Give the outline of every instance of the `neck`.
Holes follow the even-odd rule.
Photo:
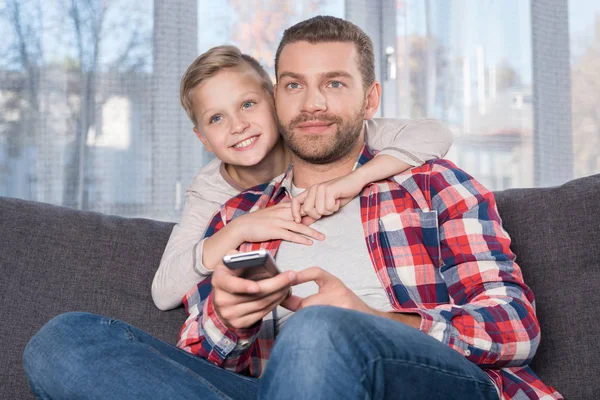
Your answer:
[[[285,172],[290,162],[289,154],[285,149],[280,139],[275,146],[262,161],[255,165],[251,166],[235,166],[227,163],[225,167],[228,173],[238,184],[246,189],[269,181],[281,174]]]
[[[292,153],[291,157],[293,168],[293,182],[296,187],[306,189],[313,185],[321,183],[347,175],[351,172],[364,143],[364,135],[362,132],[351,151],[344,157],[330,164],[312,164],[301,159]]]

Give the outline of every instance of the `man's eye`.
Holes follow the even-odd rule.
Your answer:
[[[338,81],[333,81],[331,82],[330,82],[329,86],[333,88],[340,88],[344,86],[343,83],[342,83]]]
[[[292,82],[287,84],[287,87],[291,89],[297,89],[301,86],[296,82]]]
[[[211,123],[211,124],[219,121],[223,118],[221,117],[223,116],[217,115],[210,117],[209,123]]]
[[[242,104],[242,108],[245,109],[251,107],[256,104],[254,101],[246,101]]]

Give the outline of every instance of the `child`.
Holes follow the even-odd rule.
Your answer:
[[[208,276],[225,253],[243,243],[280,239],[308,245],[314,240],[324,240],[324,236],[308,225],[321,216],[333,213],[358,194],[366,184],[398,174],[431,159],[444,157],[452,143],[452,135],[448,128],[434,120],[405,121],[380,119],[365,121],[365,137],[370,147],[381,152],[369,163],[344,177],[308,189],[291,203],[282,204],[239,217],[210,238],[202,240],[203,234],[212,217],[222,204],[243,190],[271,180],[287,170],[289,163],[289,157],[279,134],[273,99],[273,85],[269,76],[256,60],[242,53],[235,46],[217,46],[199,56],[188,68],[181,80],[181,103],[194,125],[193,130],[209,152],[214,152],[217,158],[200,170],[189,188],[180,223],[174,227],[152,285],[153,300],[159,309],[166,310],[180,306],[183,295]]]

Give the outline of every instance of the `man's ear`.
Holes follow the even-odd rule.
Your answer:
[[[364,119],[367,120],[371,119],[377,111],[380,104],[381,94],[381,86],[379,82],[375,81],[370,87],[367,91],[366,96],[366,104],[364,114]]]
[[[196,135],[200,140],[201,141],[208,152],[212,152],[213,151],[211,146],[207,139],[200,133],[197,127],[194,127],[193,130]]]

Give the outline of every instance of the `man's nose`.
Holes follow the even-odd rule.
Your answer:
[[[327,104],[326,99],[322,92],[318,89],[310,89],[305,92],[302,107],[302,111],[312,113],[319,111],[325,111],[327,108]]]

